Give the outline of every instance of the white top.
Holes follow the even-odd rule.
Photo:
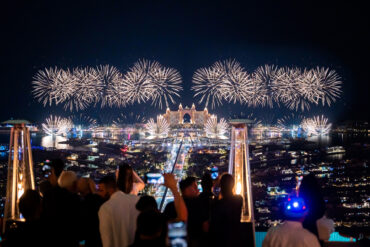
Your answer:
[[[303,228],[302,223],[294,221],[284,221],[283,223],[277,226],[273,227],[269,229],[265,238],[263,242],[263,247],[321,247],[316,236],[307,230]]]
[[[125,247],[133,244],[135,236],[137,216],[139,215],[139,211],[135,207],[139,199],[139,196],[132,195],[123,193],[122,191],[117,191],[111,195],[110,199],[101,206],[98,213],[99,217],[99,225],[102,242],[104,247]]]
[[[328,241],[330,237],[331,233],[335,232],[334,231],[334,221],[331,219],[326,218],[326,216],[323,216],[323,217],[317,220],[316,222],[318,231],[319,239],[324,241]]]
[[[134,195],[138,195],[139,191],[139,187],[137,183],[133,183],[133,186],[131,191],[130,194]]]

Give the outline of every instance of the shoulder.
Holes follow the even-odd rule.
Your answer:
[[[319,247],[320,245],[320,244],[316,236],[312,233],[306,229],[302,229],[300,236],[300,237],[303,241],[305,244],[305,246],[316,247],[316,246]]]

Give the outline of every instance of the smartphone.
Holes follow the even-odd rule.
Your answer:
[[[168,226],[168,236],[170,244],[170,246],[175,247],[187,247],[187,233],[186,224],[183,222],[175,222],[173,223],[169,223]]]
[[[42,167],[42,171],[45,178],[48,178],[50,175],[51,171],[51,167],[49,165],[45,165]]]
[[[213,167],[211,170],[211,177],[213,180],[217,179],[218,175],[218,168],[217,167]]]
[[[157,185],[162,184],[164,183],[164,178],[162,174],[160,173],[147,173],[146,176],[146,183],[149,184],[156,184],[154,185],[159,184]]]

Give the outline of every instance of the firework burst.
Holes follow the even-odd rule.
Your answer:
[[[49,103],[50,107],[53,103],[58,104],[64,100],[66,96],[70,93],[69,87],[69,83],[64,83],[64,80],[69,79],[66,72],[55,67],[56,68],[51,68],[38,71],[36,75],[33,78],[33,88],[32,92],[33,92],[35,98],[45,106]]]
[[[45,121],[46,122],[42,124],[43,131],[47,134],[50,135],[66,135],[69,130],[73,127],[73,124],[70,119],[66,118],[62,118],[57,116],[50,115]]]
[[[320,92],[318,97],[322,104],[323,105],[327,104],[329,106],[334,102],[335,102],[337,97],[338,99],[341,93],[341,87],[342,83],[341,79],[337,73],[333,70],[329,70],[328,68],[317,68],[313,70],[313,73],[316,78],[317,82],[317,88],[319,92]]]
[[[146,131],[150,134],[149,138],[164,138],[168,136],[169,130],[169,125],[165,118],[164,119],[162,115],[161,114],[157,120],[157,123],[151,118],[145,126]]]
[[[277,125],[284,128],[284,127],[289,126],[299,126],[304,118],[303,115],[295,113],[292,113],[290,114],[278,119],[277,121]]]
[[[155,61],[143,60],[138,60],[124,76],[122,84],[122,90],[127,98],[127,101],[131,103],[142,103],[151,100],[152,104],[162,108],[164,102],[168,108],[170,103],[168,102],[175,103],[174,96],[180,96],[178,92],[182,90],[181,84],[182,80],[178,71],[174,69],[164,67]]]
[[[207,136],[211,138],[219,138],[224,139],[228,129],[228,123],[224,120],[226,119],[221,118],[219,123],[217,123],[217,117],[214,115],[212,115],[207,121],[204,128],[205,131]]]
[[[127,114],[122,113],[113,121],[113,125],[117,126],[129,124],[144,123],[146,122],[146,120],[145,116],[138,114],[133,113],[135,112],[131,112]]]
[[[69,117],[70,121],[74,124],[72,125],[76,126],[93,127],[97,125],[97,120],[83,113],[79,113],[81,114],[76,114]]]
[[[302,121],[301,125],[304,130],[307,134],[309,136],[318,136],[325,135],[329,134],[329,133],[331,129],[331,125],[332,124],[328,123],[328,119],[326,118],[322,115],[323,116],[316,116],[312,118],[306,118]]]

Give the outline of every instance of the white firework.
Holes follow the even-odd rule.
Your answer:
[[[221,118],[219,123],[217,123],[217,117],[214,115],[212,115],[207,121],[204,128],[205,131],[207,136],[211,138],[215,138],[220,139],[218,138],[224,139],[226,138],[226,134],[228,130],[228,124],[225,120],[224,118]]]
[[[252,79],[253,79],[255,84],[259,85],[261,87],[259,91],[260,92],[261,102],[261,106],[265,106],[266,105],[272,108],[274,104],[275,103],[279,105],[279,98],[276,92],[278,87],[277,78],[278,67],[274,65],[265,65],[257,68],[254,73],[253,72]]]
[[[162,108],[164,102],[168,108],[170,103],[168,102],[175,103],[174,96],[180,97],[179,93],[182,89],[181,85],[182,81],[180,74],[177,70],[170,68],[164,67],[157,62],[143,59],[136,62],[134,65],[124,76],[122,87],[129,103],[142,103],[151,100],[153,104]]]
[[[167,108],[169,107],[169,100],[171,103],[175,103],[173,96],[180,97],[179,93],[182,89],[181,85],[182,81],[181,77],[178,71],[174,69],[170,68],[161,67],[159,68],[155,68],[150,71],[149,76],[153,86],[153,92],[151,96],[152,104],[157,105],[162,109],[162,100],[165,103]]]
[[[43,130],[46,134],[51,135],[66,135],[69,130],[73,127],[73,124],[71,120],[67,118],[64,118],[57,116],[50,115],[42,125]]]
[[[157,123],[151,118],[145,126],[146,131],[150,134],[149,138],[166,138],[168,135],[170,127],[168,123],[165,118],[161,115],[157,118]]]
[[[93,127],[97,125],[97,120],[83,113],[79,113],[81,114],[76,114],[69,117],[70,121],[74,124],[72,125],[76,126]]]
[[[285,127],[295,126],[299,126],[304,118],[303,115],[296,113],[292,113],[290,114],[278,119],[277,121],[277,125],[280,127],[284,128]]]
[[[309,136],[318,136],[325,135],[329,134],[329,133],[331,129],[331,125],[332,124],[328,123],[328,119],[326,118],[322,115],[323,116],[316,116],[312,118],[306,118],[302,121],[301,125],[304,130],[307,134]]]
[[[90,71],[92,78],[95,78],[96,82],[96,88],[98,95],[99,99],[101,102],[101,108],[107,105],[111,107],[114,105],[119,106],[126,106],[126,97],[125,93],[120,86],[122,83],[122,75],[120,71],[116,68],[112,66],[108,65],[99,65],[96,70],[92,70]]]
[[[192,89],[195,93],[194,97],[200,96],[200,103],[205,102],[206,108],[210,102],[213,108],[217,105],[222,105],[223,101],[234,103],[246,104],[249,106],[258,106],[264,104],[265,98],[264,86],[262,82],[253,79],[249,73],[235,60],[225,60],[223,61],[219,61],[212,65],[211,67],[198,69],[194,74],[193,79],[193,84]]]
[[[335,102],[337,97],[338,99],[341,93],[341,88],[342,82],[340,76],[333,70],[328,69],[330,68],[321,68],[317,67],[319,68],[314,69],[312,73],[316,77],[318,86],[317,85],[317,89],[320,93],[319,94],[319,99],[323,105],[327,104],[329,106],[334,102]]]
[[[282,68],[277,71],[276,76],[276,86],[274,87],[276,95],[281,102],[286,105],[289,109],[297,111],[299,109],[303,111],[310,108],[310,103],[313,101],[309,98],[302,92],[305,90],[304,85],[304,81],[302,71],[298,68]]]
[[[33,78],[33,91],[34,97],[38,99],[44,106],[48,104],[51,106],[53,103],[58,104],[64,101],[66,97],[70,94],[68,76],[66,72],[55,67],[56,68],[51,68],[43,70],[39,70]]]
[[[85,109],[93,103],[97,102],[100,97],[99,92],[97,89],[98,82],[98,78],[97,71],[92,68],[76,68],[71,72],[68,70],[65,72],[67,76],[66,75],[65,83],[68,83],[69,88],[68,89],[69,93],[64,100],[64,108],[71,111],[75,110],[77,111]]]
[[[113,121],[113,125],[116,126],[131,124],[142,123],[146,122],[146,117],[143,115],[133,113],[135,112],[131,112],[127,114],[122,113]]]
[[[213,109],[217,105],[222,105],[223,98],[223,94],[221,86],[222,86],[224,76],[224,72],[213,67],[208,68],[201,68],[196,71],[193,76],[193,83],[192,90],[195,91],[194,97],[200,96],[199,103],[205,102],[205,105],[207,108],[210,102]]]
[[[223,98],[230,103],[245,103],[249,105],[258,105],[260,100],[259,92],[260,86],[252,80],[250,76],[238,62],[234,60],[226,60],[217,62],[213,65],[216,69],[224,74],[223,79],[223,83],[219,85],[221,87],[220,91]]]

